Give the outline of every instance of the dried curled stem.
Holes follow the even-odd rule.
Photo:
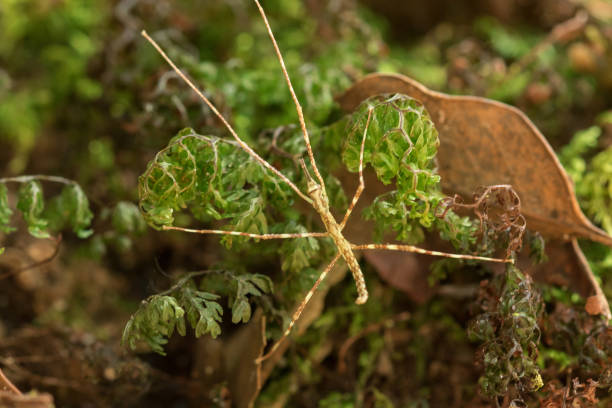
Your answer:
[[[496,240],[503,235],[507,235],[508,241],[506,256],[508,258],[522,247],[522,242],[527,222],[521,212],[521,202],[518,195],[511,185],[494,185],[480,188],[473,194],[474,202],[470,204],[464,203],[462,197],[456,194],[451,197],[447,197],[441,200],[436,211],[436,215],[441,218],[445,217],[449,210],[457,211],[464,210],[472,211],[479,219],[479,235],[481,241],[491,238]],[[441,214],[437,214],[439,209],[443,209]]]

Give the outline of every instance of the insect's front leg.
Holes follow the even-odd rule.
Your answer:
[[[349,218],[351,213],[359,199],[365,187],[363,173],[363,166],[364,150],[367,133],[373,111],[371,106],[368,111],[368,115],[367,119],[360,149],[359,170],[359,184],[349,207],[348,208],[342,221],[340,224],[340,230],[343,230]]]
[[[192,233],[203,234],[230,235],[264,240],[281,239],[326,237],[330,235],[326,232],[318,232],[296,233],[265,234],[257,234],[238,231],[205,229],[195,229],[172,226],[163,226],[162,230],[173,230]]]

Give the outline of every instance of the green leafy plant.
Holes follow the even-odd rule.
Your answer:
[[[84,192],[76,182],[60,177],[39,175],[4,178],[0,178],[0,231],[8,233],[16,229],[10,225],[13,212],[9,204],[9,192],[6,183],[17,183],[21,185],[18,191],[16,208],[22,215],[30,234],[38,238],[48,238],[51,233],[55,233],[69,227],[80,238],[88,238],[93,232],[90,227],[93,216],[89,206],[89,202]],[[46,206],[41,181],[45,181],[59,183],[64,185],[61,193],[51,198]]]
[[[486,286],[482,287],[480,303],[483,312],[472,320],[468,328],[469,339],[482,342],[478,354],[478,360],[484,367],[484,372],[479,381],[483,393],[492,397],[503,396],[508,392],[511,385],[517,387],[519,392],[535,391],[542,387],[543,381],[537,365],[538,347],[540,336],[538,321],[543,310],[541,300],[529,277],[513,266],[508,266],[505,274],[499,274]]]
[[[67,3],[52,3],[36,0],[29,3],[27,8],[20,1],[4,1],[0,21],[0,35],[3,39],[0,49],[0,59],[7,62],[0,73],[0,141],[8,143],[14,147],[14,155],[8,165],[13,172],[22,172],[27,163],[27,156],[46,123],[56,119],[53,114],[69,104],[71,97],[76,97],[83,101],[90,101],[100,96],[102,92],[101,83],[90,76],[87,70],[89,62],[100,50],[101,44],[98,38],[102,32],[99,27],[109,14],[106,2],[78,0]]]
[[[612,157],[612,148],[608,148],[593,155],[593,151],[597,148],[599,137],[601,136],[603,127],[612,125],[612,116],[610,112],[605,112],[599,115],[596,125],[580,131],[576,133],[571,141],[559,153],[560,160],[574,181],[577,195],[580,199],[580,203],[586,213],[602,226],[608,233],[612,233],[612,192],[610,188],[612,180],[612,171],[610,164]],[[587,164],[586,158],[592,156]]]
[[[221,328],[219,324],[222,320],[223,308],[218,302],[220,295],[198,290],[194,281],[196,277],[207,274],[214,275],[223,280],[223,284],[209,282],[205,284],[211,277],[204,277],[200,286],[211,286],[224,288],[219,292],[227,296],[229,305],[232,310],[232,322],[236,323],[249,321],[251,314],[250,297],[259,297],[272,292],[272,283],[267,276],[256,274],[246,274],[238,275],[225,271],[205,271],[189,273],[180,279],[169,289],[163,292],[152,296],[142,302],[137,312],[132,315],[124,330],[122,341],[133,349],[137,347],[139,342],[143,341],[155,352],[165,355],[163,347],[175,330],[182,336],[186,335],[186,320],[194,330],[196,338],[208,333],[214,338],[221,334]]]

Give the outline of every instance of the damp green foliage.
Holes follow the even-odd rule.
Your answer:
[[[610,376],[610,367],[612,367],[612,332],[606,319],[601,316],[591,316],[584,309],[584,300],[580,299],[574,304],[558,303],[554,310],[546,318],[542,327],[547,351],[543,357],[552,360],[561,367],[565,366],[578,374],[583,378],[590,378],[598,381],[601,388],[610,388],[612,384],[612,376]]]
[[[596,145],[601,134],[601,129],[597,126],[593,126],[577,132],[569,143],[563,147],[559,153],[559,159],[567,172],[571,176],[574,183],[580,182],[584,176],[587,166],[584,156],[598,146]]]
[[[544,347],[540,347],[540,352],[538,358],[538,363],[539,367],[543,369],[546,368],[547,360],[551,360],[555,362],[559,366],[560,370],[564,370],[569,367],[575,365],[576,361],[575,357],[566,353],[562,351],[557,350]]]
[[[589,170],[584,176],[580,184],[576,185],[576,191],[587,214],[593,218],[598,223],[610,234],[612,234],[612,148],[609,148],[597,154],[590,162]]]
[[[221,333],[221,329],[219,325],[223,311],[222,307],[215,301],[220,297],[217,295],[197,290],[190,285],[186,285],[179,292],[178,297],[180,304],[184,305],[185,314],[190,325],[194,328],[196,337],[209,333],[214,339]],[[179,329],[179,334],[185,335],[185,330]]]
[[[199,20],[198,28],[189,41],[172,37],[160,32],[156,37],[168,51],[170,56],[189,72],[198,83],[204,84],[216,104],[230,106],[232,111],[232,123],[240,136],[251,142],[260,130],[294,122],[296,117],[291,98],[281,77],[281,72],[266,30],[253,4],[244,4],[237,19],[235,11],[227,2],[211,2],[199,5],[193,12],[207,17]],[[302,103],[306,120],[311,124],[322,125],[331,114],[339,112],[334,97],[351,85],[352,79],[345,68],[350,67],[350,73],[359,75],[375,70],[384,48],[380,32],[371,25],[369,19],[356,15],[355,10],[335,14],[330,21],[320,22],[310,14],[308,5],[299,0],[267,1],[264,6],[280,48],[284,54],[286,66],[298,97]],[[178,96],[189,107],[188,93]],[[325,31],[325,39],[321,41],[320,33],[322,26]],[[243,18],[249,19],[246,27]],[[160,112],[165,107],[160,103]],[[198,55],[193,49],[200,49]],[[160,84],[165,91],[166,84]]]
[[[70,227],[79,238],[88,238],[93,232],[90,228],[93,217],[86,195],[78,184],[69,180],[61,179],[64,186],[60,193],[49,200],[46,205],[42,185],[38,178],[45,180],[46,176],[24,176],[5,180],[20,183],[17,196],[16,209],[21,213],[31,235],[38,238],[48,238],[51,232],[56,233]],[[0,181],[0,230],[7,233],[15,230],[9,223],[13,212],[8,201],[8,190],[6,182]]]
[[[137,206],[130,202],[120,201],[112,211],[111,220],[113,228],[119,233],[127,234],[129,233],[133,233],[137,234],[142,233],[146,230],[146,224]]]
[[[444,218],[435,218],[435,226],[438,230],[442,239],[449,241],[457,250],[465,252],[473,251],[476,249],[484,254],[490,253],[491,249],[483,242],[478,243],[479,224],[468,217],[464,216],[460,216],[452,211],[448,211]],[[496,243],[491,243],[492,247]]]
[[[444,259],[439,259],[433,262],[430,267],[430,272],[427,278],[429,286],[433,287],[441,281],[445,279],[450,275],[461,270],[464,265],[464,263],[456,259],[446,258],[442,258]]]
[[[265,202],[276,203],[288,206],[292,201],[288,186],[239,147],[234,142],[210,136],[197,135],[192,129],[183,129],[149,164],[146,171],[139,179],[140,208],[147,222],[157,228],[173,224],[175,212],[188,207],[196,218],[203,220],[225,220],[228,228],[245,232],[263,234],[268,231],[268,222],[263,211]],[[225,240],[228,245],[238,238],[232,237]]]
[[[318,402],[318,408],[351,408],[355,407],[354,396],[348,393],[332,392],[326,396]]]
[[[327,137],[343,140],[342,160],[350,172],[358,172],[362,139],[367,125],[367,135],[364,148],[363,166],[370,165],[376,173],[378,180],[385,184],[394,183],[395,189],[376,197],[373,202],[364,212],[365,218],[376,221],[375,239],[380,240],[387,234],[393,231],[397,240],[413,243],[421,242],[425,229],[438,229],[444,239],[451,241],[455,247],[465,249],[475,242],[476,225],[467,218],[459,217],[450,211],[444,220],[436,216],[435,210],[443,197],[434,160],[439,144],[438,133],[426,110],[419,102],[405,95],[398,94],[373,97],[363,102],[351,115],[331,126],[325,133]]]
[[[232,322],[236,324],[241,322],[245,323],[250,320],[252,313],[251,306],[249,300],[249,296],[253,296],[258,297],[272,292],[273,286],[272,282],[269,277],[259,274],[246,274],[235,276],[230,285],[230,292],[228,298],[228,302],[232,310]]]
[[[48,224],[48,220],[42,217],[42,215],[44,208],[44,198],[41,183],[35,180],[31,180],[23,184],[19,190],[18,194],[17,209],[21,212],[28,227],[30,234],[38,238],[46,238],[50,236],[47,230]]]
[[[184,309],[179,305],[174,297],[168,296],[153,296],[148,299],[143,301],[137,312],[132,316],[126,325],[123,334],[123,342],[128,344],[131,348],[135,348],[138,341],[145,341],[153,351],[164,355],[163,346],[167,343],[167,339],[174,331],[176,327],[179,333],[185,334]]]
[[[489,285],[491,293],[481,298],[481,307],[483,312],[471,321],[468,328],[468,335],[471,340],[481,342],[479,355],[485,370],[479,380],[483,393],[491,397],[502,396],[507,392],[510,385],[517,385],[521,391],[536,391],[544,385],[537,365],[538,347],[540,340],[540,329],[537,322],[542,312],[542,304],[538,293],[532,285],[530,278],[513,266],[508,266],[505,274],[497,275]]]
[[[11,217],[13,213],[9,205],[8,196],[8,190],[5,184],[0,183],[0,231],[7,233],[11,232],[16,229],[10,226]]]
[[[396,189],[375,198],[372,204],[364,213],[366,219],[373,219],[376,223],[375,237],[380,241],[386,233],[394,231],[398,240],[418,243],[423,237],[423,227],[430,227],[436,218],[433,210],[441,196],[438,185],[440,177],[435,173],[433,160],[436,154],[439,143],[437,132],[424,107],[411,97],[399,95],[376,97],[363,102],[345,123],[335,125],[335,132],[349,132],[346,136],[342,158],[349,171],[357,172],[359,168],[360,151],[364,133],[367,129],[363,162],[364,166],[371,165],[376,173],[378,179],[385,185],[394,182]]]
[[[97,216],[98,222],[106,227],[98,230],[85,245],[80,248],[79,255],[86,258],[101,260],[103,256],[108,253],[109,247],[121,253],[125,254],[133,248],[134,244],[144,234],[147,229],[147,225],[137,205],[131,202],[125,201],[120,201],[111,207],[106,207],[100,210]]]
[[[139,308],[132,316],[126,325],[123,333],[122,342],[134,349],[140,341],[144,341],[154,352],[164,355],[164,346],[175,330],[183,337],[186,333],[186,322],[188,322],[195,331],[196,338],[209,333],[213,338],[218,336],[221,332],[219,324],[222,320],[223,309],[217,301],[219,296],[211,293],[200,291],[195,289],[193,282],[188,281],[169,295],[154,295],[142,302]]]
[[[258,274],[235,274],[225,271],[211,271],[209,272],[195,272],[186,274],[181,278],[167,291],[151,296],[141,303],[140,307],[131,317],[124,330],[122,341],[133,349],[141,342],[145,342],[152,351],[164,355],[164,346],[175,330],[183,337],[186,333],[186,322],[194,329],[196,338],[207,334],[215,338],[220,335],[223,312],[223,308],[219,302],[222,298],[227,298],[229,307],[232,312],[232,323],[248,323],[252,314],[250,299],[272,293],[273,284],[267,276]],[[194,279],[201,275],[206,275],[198,285]]]
[[[74,233],[80,238],[86,238],[93,234],[93,230],[89,228],[94,215],[89,208],[89,202],[85,194],[79,185],[75,184],[69,184],[64,187],[59,195],[51,199],[44,213],[49,222],[49,228],[54,231],[59,231],[67,227],[71,227]]]
[[[357,172],[359,167],[360,148],[369,118],[364,154],[364,165],[371,164],[381,182],[387,185],[396,180],[399,193],[408,198],[414,198],[409,195],[425,191],[439,182],[439,176],[433,172],[434,166],[433,159],[436,155],[439,144],[437,131],[424,107],[414,99],[400,94],[375,97],[364,101],[351,116],[347,125],[350,131],[346,136],[343,160],[350,171]]]
[[[581,206],[590,217],[603,227],[608,233],[612,233],[612,148],[608,147],[592,156],[592,152],[597,146],[599,137],[602,133],[602,127],[607,124],[609,126],[612,121],[608,112],[605,112],[599,116],[598,124],[576,133],[570,143],[561,150],[559,157],[562,163],[574,181],[576,192]],[[585,157],[591,156],[589,160]]]
[[[89,62],[101,48],[99,27],[107,15],[108,5],[103,1],[78,0],[56,3],[39,0],[29,1],[5,0],[0,15],[0,36],[3,40],[0,46],[0,59],[5,63],[0,74],[0,141],[11,143],[16,153],[9,164],[12,171],[21,172],[27,163],[27,155],[32,148],[46,122],[54,119],[54,110],[60,110],[73,96],[83,101],[90,101],[101,96],[102,87],[99,81],[91,77],[87,71]]]
[[[529,52],[537,42],[538,36],[524,29],[520,31],[508,29],[493,17],[482,17],[475,22],[474,27],[476,33],[484,37],[492,48],[502,57],[512,59],[517,58]]]
[[[282,243],[280,251],[283,255],[283,261],[281,266],[283,270],[298,273],[311,265],[313,257],[316,259],[321,248],[317,239],[311,237],[288,240]],[[304,226],[294,226],[290,223],[285,230],[294,231],[298,233],[303,233],[308,232]]]
[[[528,231],[527,236],[527,240],[529,247],[529,251],[530,257],[535,264],[540,264],[548,261],[548,257],[546,254],[545,248],[546,243],[542,235],[537,232],[533,233]]]

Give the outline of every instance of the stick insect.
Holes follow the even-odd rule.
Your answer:
[[[229,235],[265,240],[279,239],[312,238],[328,237],[332,239],[338,252],[320,274],[317,280],[293,313],[290,323],[279,340],[272,346],[268,352],[257,360],[257,364],[270,357],[287,337],[320,284],[340,259],[344,259],[355,281],[358,296],[356,300],[357,305],[365,303],[369,297],[362,271],[354,251],[369,250],[378,250],[401,251],[442,257],[504,263],[513,263],[512,259],[502,259],[432,251],[410,245],[386,244],[367,244],[357,245],[349,242],[344,236],[343,231],[354,208],[365,188],[363,173],[364,148],[373,108],[369,108],[367,120],[361,141],[358,173],[359,183],[349,206],[340,222],[335,219],[330,210],[325,183],[316,163],[301,105],[296,95],[281,52],[267,18],[266,14],[258,0],[254,0],[264,23],[273,46],[296,110],[310,166],[313,174],[309,171],[303,158],[299,162],[306,178],[306,192],[303,191],[282,173],[264,159],[242,140],[235,130],[214,105],[203,93],[175,64],[158,44],[143,29],[142,34],[165,60],[182,80],[190,87],[218,118],[236,141],[238,146],[249,154],[252,158],[294,190],[297,195],[311,206],[320,216],[325,232],[290,233],[278,234],[258,234],[236,231],[205,229],[192,229],[173,226],[164,226],[163,230],[178,230],[191,233]]]

